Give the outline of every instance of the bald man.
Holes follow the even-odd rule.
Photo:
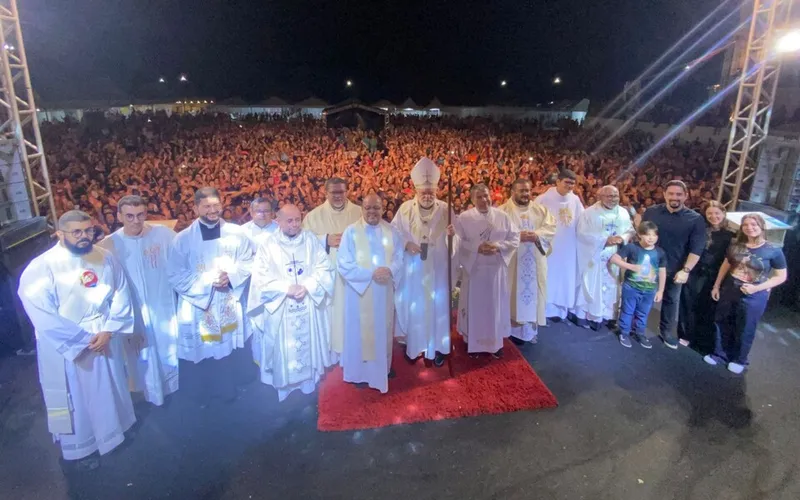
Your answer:
[[[259,367],[261,382],[275,387],[279,400],[283,401],[292,391],[299,390],[306,394],[312,393],[327,367],[331,365],[329,303],[333,293],[335,272],[324,247],[312,232],[302,229],[301,212],[295,205],[287,204],[279,210],[277,220],[279,229],[270,237],[260,240],[253,267],[248,300],[248,313],[254,329],[253,342],[253,359]]]
[[[619,205],[620,197],[616,187],[608,185],[603,187],[597,192],[599,201],[584,211],[579,218],[577,227],[578,243],[578,294],[576,304],[576,315],[580,325],[597,331],[604,323],[615,319],[620,295],[619,268],[614,265],[609,265],[609,260],[617,251],[620,246],[629,242],[634,233],[629,212]]]
[[[400,280],[403,263],[403,238],[398,230],[382,220],[383,200],[375,194],[369,194],[362,201],[362,218],[345,229],[337,257],[338,269],[345,283],[344,349],[341,360],[344,382],[363,383],[383,393],[388,392],[388,380],[392,373],[391,367],[393,331],[395,312],[394,295]]]

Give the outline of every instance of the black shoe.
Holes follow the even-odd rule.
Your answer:
[[[611,331],[613,331],[617,329],[617,321],[615,320],[607,320],[606,323],[606,327]]]
[[[445,357],[442,353],[436,352],[435,357],[433,362],[435,367],[440,367],[444,365],[445,361]]]
[[[644,335],[638,335],[638,333],[635,337],[637,341],[641,346],[642,347],[646,349],[650,349],[652,348],[652,344],[648,338]]]
[[[502,359],[503,357],[503,348],[500,348],[499,350],[494,353],[492,353],[492,356],[496,359]]]
[[[587,329],[591,328],[589,323],[586,319],[580,318],[579,318],[573,314],[569,314],[567,319],[575,325],[583,328]]]
[[[668,339],[661,335],[661,339],[665,346],[671,349],[676,350],[678,349],[678,342],[674,339]]]
[[[589,328],[594,331],[599,331],[600,327],[601,329],[602,324],[601,322],[589,321],[588,320]],[[586,326],[583,327],[586,328]]]
[[[510,339],[515,345],[520,346],[524,345],[527,343],[525,341],[517,338],[513,336],[510,336]]]
[[[94,454],[79,460],[68,460],[60,459],[60,463],[62,470],[65,474],[72,473],[82,473],[94,471],[100,467],[99,458]]]
[[[551,317],[547,318],[547,320],[553,323],[559,323],[563,321],[561,317],[555,316],[556,317]]]
[[[619,341],[622,346],[628,348],[632,347],[631,338],[630,340],[630,335],[620,333],[619,336]]]
[[[395,378],[396,377],[396,373],[394,369],[390,369],[390,370],[388,374],[388,378],[391,379]]]

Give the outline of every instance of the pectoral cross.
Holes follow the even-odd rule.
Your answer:
[[[617,227],[616,220],[615,220],[606,224],[605,229],[606,232],[613,236],[617,235]]]
[[[298,284],[298,276],[302,274],[304,269],[298,265],[303,263],[303,261],[297,261],[294,254],[292,254],[292,260],[288,264],[287,268],[287,272],[294,275],[295,284]]]
[[[479,235],[482,241],[486,241],[486,242],[490,241],[491,233],[493,229],[493,227],[490,223]]]

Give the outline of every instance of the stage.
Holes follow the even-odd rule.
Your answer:
[[[279,405],[274,390],[257,382],[255,370],[241,381],[234,401],[212,400],[204,406],[191,398],[190,380],[160,409],[141,402],[136,405],[139,421],[135,436],[102,460],[102,467],[94,472],[66,477],[60,471],[58,450],[47,432],[33,357],[16,357],[0,359],[0,498],[15,499],[277,499],[580,499],[799,499],[800,393],[796,388],[800,373],[800,316],[782,311],[772,311],[760,328],[752,356],[753,370],[743,378],[706,364],[690,349],[671,351],[656,342],[652,350],[622,348],[606,330],[595,332],[559,324],[541,330],[540,343],[520,350],[558,400],[559,408],[463,418],[345,432],[317,431],[317,395],[294,395]]]

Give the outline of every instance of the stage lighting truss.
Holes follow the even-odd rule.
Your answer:
[[[27,178],[28,193],[36,216],[46,215],[50,226],[55,229],[56,214],[44,151],[37,117],[37,113],[23,41],[16,0],[0,0],[0,53],[2,51],[0,84],[0,135],[11,138],[19,149],[20,155]]]
[[[744,66],[740,76],[737,96],[731,119],[731,130],[717,199],[724,204],[729,211],[735,209],[741,195],[742,186],[748,183],[755,174],[758,148],[767,136],[772,109],[774,104],[781,63],[775,48],[777,28],[786,25],[790,18],[792,0],[754,0],[754,9],[750,24],[745,53]]]

